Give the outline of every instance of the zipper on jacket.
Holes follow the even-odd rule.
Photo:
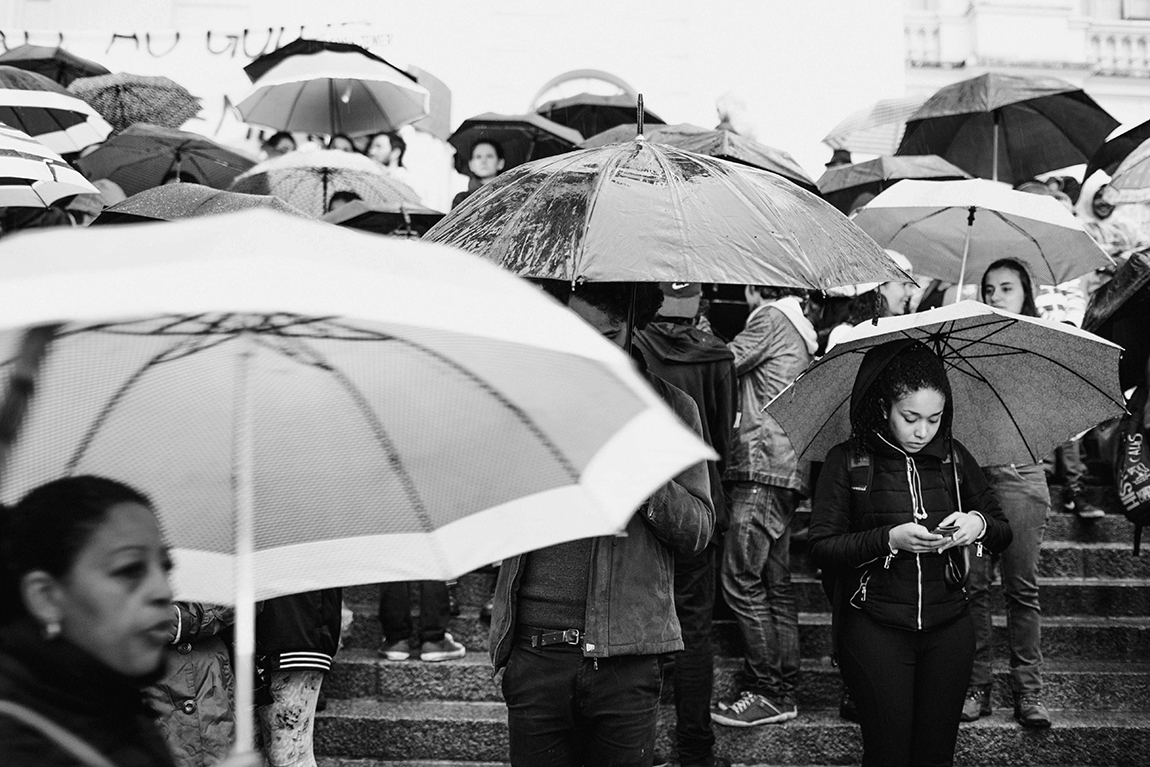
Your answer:
[[[979,558],[983,557],[983,545],[981,541],[975,543],[976,549],[976,553]]]
[[[921,555],[916,553],[917,583],[918,588],[917,599],[917,628],[922,631],[922,578]]]

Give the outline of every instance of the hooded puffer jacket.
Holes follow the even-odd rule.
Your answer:
[[[966,591],[947,589],[944,577],[946,554],[891,553],[888,534],[896,526],[912,521],[932,529],[957,508],[944,472],[956,472],[962,511],[980,513],[987,525],[971,554],[1000,553],[1011,543],[1010,527],[974,456],[950,436],[951,409],[948,403],[935,438],[919,452],[909,455],[883,434],[870,434],[867,454],[871,463],[869,490],[864,493],[851,489],[852,446],[844,442],[831,450],[820,475],[813,503],[809,542],[812,559],[822,568],[836,573],[852,608],[861,609],[880,624],[911,630],[929,630],[954,620],[966,610]],[[855,413],[870,387],[893,357],[913,342],[885,344],[868,352],[856,377],[851,407]]]

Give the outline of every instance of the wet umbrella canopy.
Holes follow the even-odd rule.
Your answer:
[[[520,166],[487,183],[428,232],[427,239],[454,245],[490,258],[518,275],[571,281],[664,281],[772,285],[819,289],[863,282],[907,279],[873,240],[827,203],[774,174],[639,139],[581,151]]]
[[[771,172],[781,176],[812,192],[817,192],[816,184],[787,152],[763,144],[728,130],[720,129],[709,129],[687,123],[672,125],[656,125],[645,130],[644,135],[648,141],[672,146],[699,154],[739,163]],[[612,143],[630,141],[638,134],[636,123],[621,125],[586,139],[580,146],[584,148],[594,148]]]
[[[536,108],[536,113],[560,124],[578,131],[581,135],[588,138],[620,125],[633,124],[637,113],[636,99],[627,95],[601,95],[589,93],[582,93],[574,96],[549,101]],[[663,119],[644,108],[643,121],[646,125],[666,124]]]
[[[199,134],[141,123],[137,123],[114,137],[77,162],[77,166],[91,179],[107,178],[119,184],[126,194],[131,195],[159,185],[171,174],[186,173],[205,185],[220,189],[227,188],[235,178],[255,165],[255,160]]]
[[[909,119],[897,155],[937,154],[977,177],[1018,184],[1045,172],[1088,161],[1119,123],[1079,88],[1060,79],[1045,77],[1020,77],[993,72],[941,88]]]
[[[476,143],[486,140],[498,142],[505,154],[506,168],[510,169],[529,161],[550,157],[573,150],[583,138],[578,131],[561,125],[536,114],[511,115],[486,113],[465,120],[447,140],[456,149],[455,167],[458,172],[467,174],[472,150]]]
[[[253,195],[215,189],[197,184],[184,182],[155,187],[136,194],[106,209],[92,222],[92,226],[114,224],[168,221],[201,216],[217,215],[255,208],[267,208],[298,217],[309,217],[304,213],[271,195]]]

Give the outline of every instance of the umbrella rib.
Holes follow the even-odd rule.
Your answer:
[[[888,246],[894,242],[894,241],[904,230],[922,223],[935,216],[943,214],[958,206],[953,206],[949,205],[932,211],[920,218],[903,223],[888,240]]]
[[[1033,243],[1047,268],[1053,281],[1057,284],[1058,278],[1041,245],[1035,237],[1011,220],[1004,216],[996,210],[990,209],[990,211],[1000,218],[1005,223],[1027,238]]]
[[[540,443],[543,444],[572,480],[577,481],[579,477],[578,471],[555,444],[520,407],[510,400],[494,386],[471,370],[431,348],[409,339],[380,334],[379,340],[391,340],[430,356],[459,373],[480,387],[506,409],[514,414],[524,427],[533,434]],[[348,331],[353,329],[339,323],[331,323]]]
[[[380,114],[383,118],[384,126],[385,130],[396,130],[394,123],[388,115],[382,104],[376,97],[372,89],[361,83],[363,89],[368,95],[376,106]]]

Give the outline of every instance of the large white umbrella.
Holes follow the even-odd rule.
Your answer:
[[[919,274],[960,285],[978,281],[990,263],[1007,256],[1026,263],[1038,284],[1056,285],[1113,263],[1069,210],[1052,197],[1014,191],[1004,184],[980,179],[949,181],[902,180],[876,196],[851,219],[883,247],[905,254]]]
[[[99,194],[97,189],[58,155],[25,133],[0,123],[0,207],[47,207],[59,199],[79,194]]]
[[[566,540],[619,531],[646,496],[678,472],[712,456],[634,371],[627,356],[531,286],[474,257],[428,243],[386,239],[262,210],[169,223],[18,235],[0,244],[0,328],[0,368],[12,369],[25,326],[64,321],[44,358],[36,391],[0,483],[0,498],[11,503],[36,484],[67,474],[96,473],[131,483],[152,496],[176,562],[177,598],[237,605],[240,682],[250,680],[254,600],[323,588],[391,580],[450,579],[481,564]],[[250,711],[245,684],[236,710]]]

